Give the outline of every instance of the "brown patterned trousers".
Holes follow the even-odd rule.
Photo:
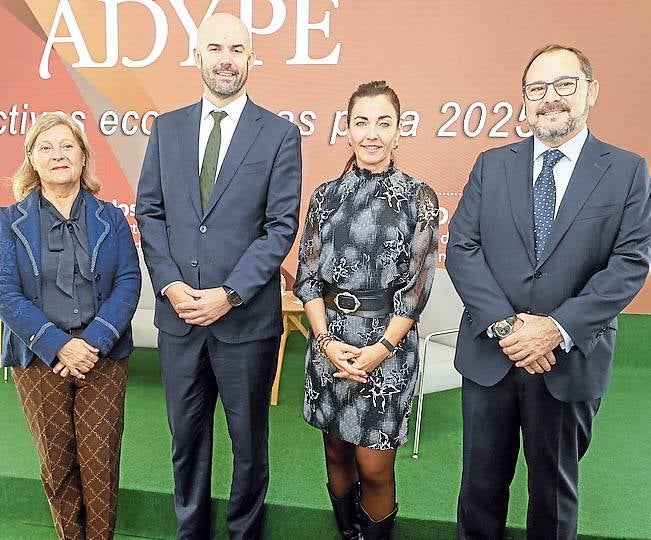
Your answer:
[[[27,368],[13,367],[13,377],[31,433],[36,443],[40,462],[42,482],[48,499],[55,528],[60,539],[73,540],[96,540],[113,538],[116,516],[119,476],[120,449],[124,422],[124,401],[127,379],[127,359],[117,361],[101,357],[83,381],[70,376],[63,378],[37,358]]]

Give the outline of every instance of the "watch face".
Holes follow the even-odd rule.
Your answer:
[[[495,333],[498,337],[502,338],[506,337],[511,333],[512,325],[507,321],[500,321],[494,324],[494,329]]]
[[[234,290],[230,290],[227,294],[227,298],[229,303],[234,307],[237,307],[243,304],[243,302],[241,298]]]

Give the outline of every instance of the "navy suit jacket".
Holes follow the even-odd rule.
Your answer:
[[[4,333],[2,365],[7,366],[27,366],[37,356],[49,365],[54,365],[59,350],[72,337],[48,320],[42,310],[41,281],[41,227],[39,209],[39,190],[35,190],[23,200],[0,212],[0,317],[7,327]],[[129,355],[133,348],[130,323],[138,303],[141,282],[138,260],[130,228],[121,210],[83,190],[82,193],[85,201],[88,244],[91,251],[91,271],[95,278],[93,283],[96,316],[79,337],[100,350],[100,355],[120,359]]]
[[[604,143],[589,134],[577,162],[541,259],[536,263],[534,250],[532,196],[533,139],[486,151],[479,156],[450,225],[446,264],[451,278],[465,305],[456,350],[455,366],[462,375],[483,386],[491,386],[500,381],[514,365],[501,350],[496,339],[489,339],[484,331],[495,321],[520,312],[550,315],[568,332],[574,343],[569,353],[555,348],[556,366],[543,375],[548,391],[561,401],[583,401],[603,396],[609,383],[617,324],[616,317],[641,289],[649,271],[651,226],[651,189],[647,164],[642,157]]]
[[[199,289],[227,286],[235,290],[246,304],[234,309],[210,326],[213,335],[224,342],[235,343],[264,339],[279,335],[283,332],[279,269],[293,242],[297,231],[300,200],[301,168],[300,133],[295,125],[247,100],[222,165],[207,208],[202,210],[199,186],[198,148],[201,102],[161,115],[153,124],[139,182],[136,213],[141,233],[143,251],[156,294],[155,325],[164,332],[179,336],[188,334],[192,326],[180,319],[160,290],[166,285],[177,280]]]

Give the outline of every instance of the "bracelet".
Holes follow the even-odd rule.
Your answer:
[[[320,347],[320,352],[325,356],[327,356],[327,347],[333,340],[333,338],[329,337],[322,342],[322,343]]]
[[[393,353],[395,349],[395,346],[389,342],[386,338],[382,337],[382,339],[378,342],[381,344],[390,352],[388,353]]]
[[[317,344],[318,345],[328,334],[328,332],[319,332],[315,337],[315,341]]]
[[[327,332],[320,332],[315,338],[317,345],[319,347],[322,342],[322,341],[331,335],[330,333],[326,331]]]
[[[328,344],[335,338],[331,333],[326,331],[327,332],[321,332],[316,336],[315,341],[318,349],[321,353],[325,355],[325,351]]]

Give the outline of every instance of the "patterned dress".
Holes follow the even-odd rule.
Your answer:
[[[299,250],[299,266],[294,292],[304,303],[322,296],[325,282],[346,290],[378,290],[406,284],[394,294],[395,315],[417,319],[427,301],[435,270],[438,242],[438,200],[432,188],[395,169],[392,163],[388,170],[375,174],[356,167],[338,179],[323,184],[313,193]],[[311,333],[306,358],[304,417],[308,423],[341,440],[364,447],[386,450],[394,449],[406,442],[408,421],[418,370],[418,346],[417,331],[415,325],[392,354],[370,373],[366,384],[332,377],[337,370],[327,357],[320,353]],[[327,328],[336,338],[358,347],[374,344],[382,337],[392,315],[371,318],[349,315],[326,309]]]

